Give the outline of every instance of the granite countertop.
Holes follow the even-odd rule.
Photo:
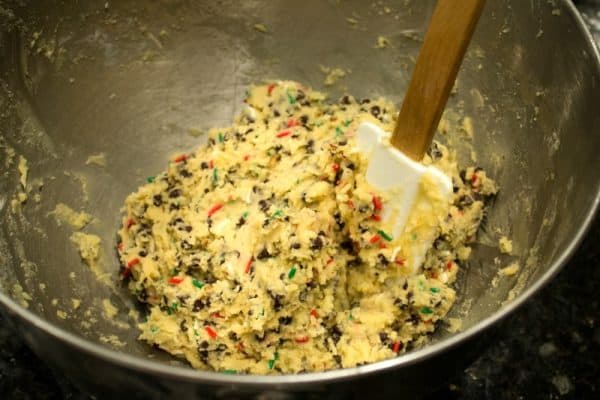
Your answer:
[[[427,400],[450,399],[589,399],[599,398],[600,374],[600,302],[597,293],[597,283],[600,279],[600,218],[597,217],[579,250],[556,278],[531,301],[516,312],[502,329],[501,340],[491,347],[465,371],[461,373],[442,389],[430,396]],[[0,316],[0,399],[46,399],[53,398],[86,399],[90,397],[77,390],[67,378],[59,372],[53,371],[31,352],[21,339],[8,328]],[[600,43],[600,2],[590,0],[576,2],[598,43]]]

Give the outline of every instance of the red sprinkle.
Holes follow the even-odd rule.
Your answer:
[[[340,165],[336,163],[335,162],[332,166],[332,168],[334,172],[338,172],[340,169]]]
[[[307,343],[309,340],[308,336],[304,335],[300,336],[298,336],[295,338],[295,342],[298,343]]]
[[[127,268],[130,268],[140,263],[140,259],[139,258],[135,258],[131,260],[127,263]]]
[[[474,185],[476,184],[478,178],[476,174],[477,173],[473,173],[472,177],[471,178],[471,184]]]
[[[353,209],[355,208],[354,204],[352,200],[348,200],[347,203],[348,206]]]
[[[397,258],[394,262],[398,265],[403,266],[405,265],[406,260],[405,260],[401,258]]]
[[[453,266],[453,262],[452,261],[448,261],[446,265],[446,270],[448,271],[452,270]]]
[[[183,154],[181,155],[180,155],[174,159],[174,162],[181,162],[187,160],[187,155]]]
[[[219,204],[221,203],[213,205],[210,209],[209,209],[207,213],[208,217],[210,217],[218,211],[223,207],[223,204]]]
[[[314,309],[312,309],[310,313],[310,315],[314,317],[315,318],[319,318],[319,316],[318,312]]]
[[[392,351],[397,354],[402,347],[402,343],[400,342],[394,342],[393,344]]]
[[[276,86],[276,84],[274,83],[270,84],[269,84],[267,88],[267,92],[269,96],[271,95],[273,90]]]
[[[374,196],[373,195],[372,200],[375,210],[380,211],[383,207],[383,205],[380,198],[378,196]]]
[[[168,280],[168,283],[172,284],[176,284],[177,285],[184,281],[182,277],[173,277]]]
[[[381,237],[377,234],[373,236],[369,241],[369,243],[373,243],[371,244],[377,243],[380,239],[381,241]]]
[[[249,273],[250,272],[253,261],[253,257],[250,257],[245,266],[244,272],[247,273]]]
[[[333,260],[335,259],[331,258],[327,261],[326,265],[329,265],[335,261]]]
[[[275,136],[278,138],[282,138],[291,135],[291,131],[287,130],[285,130],[280,132]]]
[[[214,168],[214,162],[215,161],[211,160],[209,162],[209,168],[212,169]]]
[[[119,251],[123,251],[124,246],[123,242],[120,242],[117,247]]]
[[[372,215],[371,218],[373,220],[378,221],[378,222],[382,220],[381,216],[379,215]]]
[[[221,312],[215,312],[211,314],[212,317],[219,318],[223,318],[225,317],[221,314],[219,313]]]
[[[249,155],[244,155],[243,159],[244,161],[248,161],[250,157]]]
[[[379,247],[380,249],[384,249],[388,247],[387,246],[384,242],[379,242]]]
[[[126,227],[128,229],[133,225],[135,224],[135,221],[131,218],[130,218],[127,220]]]
[[[287,127],[290,128],[296,126],[300,126],[300,124],[297,120],[293,119],[289,119],[287,123]]]
[[[236,345],[236,348],[239,350],[237,351],[243,352],[244,350],[244,346],[242,342],[238,342]]]
[[[218,338],[217,337],[217,333],[213,328],[209,326],[205,326],[205,330],[212,339]]]

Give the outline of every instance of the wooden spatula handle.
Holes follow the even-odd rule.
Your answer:
[[[486,0],[438,0],[421,49],[415,67],[391,140],[392,145],[416,161],[420,161],[429,147],[452,88],[459,68]]]

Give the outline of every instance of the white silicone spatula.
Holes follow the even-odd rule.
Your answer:
[[[393,134],[386,133],[376,125],[366,122],[359,126],[357,136],[359,150],[370,155],[366,178],[369,183],[386,194],[387,201],[381,217],[392,232],[394,244],[406,255],[409,267],[414,271],[418,270],[424,259],[426,251],[430,248],[437,235],[438,219],[447,217],[452,191],[452,180],[436,168],[419,163],[429,147],[452,88],[459,68],[486,0],[438,0],[429,25]]]

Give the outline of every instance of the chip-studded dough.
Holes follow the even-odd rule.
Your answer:
[[[188,361],[193,367],[232,373],[295,373],[349,367],[393,357],[412,347],[421,345],[454,303],[456,293],[450,286],[484,215],[484,198],[495,193],[495,184],[479,169],[472,168],[459,172],[452,153],[436,142],[425,161],[436,165],[454,178],[454,201],[448,216],[439,220],[439,235],[419,272],[413,274],[406,248],[411,240],[419,240],[416,234],[397,239],[387,235],[385,223],[378,217],[387,200],[365,181],[367,159],[355,149],[354,136],[358,124],[368,120],[390,132],[396,112],[392,104],[384,99],[359,101],[347,95],[334,104],[327,103],[323,95],[294,82],[280,81],[249,88],[245,100],[247,108],[230,127],[210,130],[208,144],[191,153],[174,156],[166,172],[154,177],[127,198],[118,248],[123,274],[132,292],[150,307],[140,338]]]

